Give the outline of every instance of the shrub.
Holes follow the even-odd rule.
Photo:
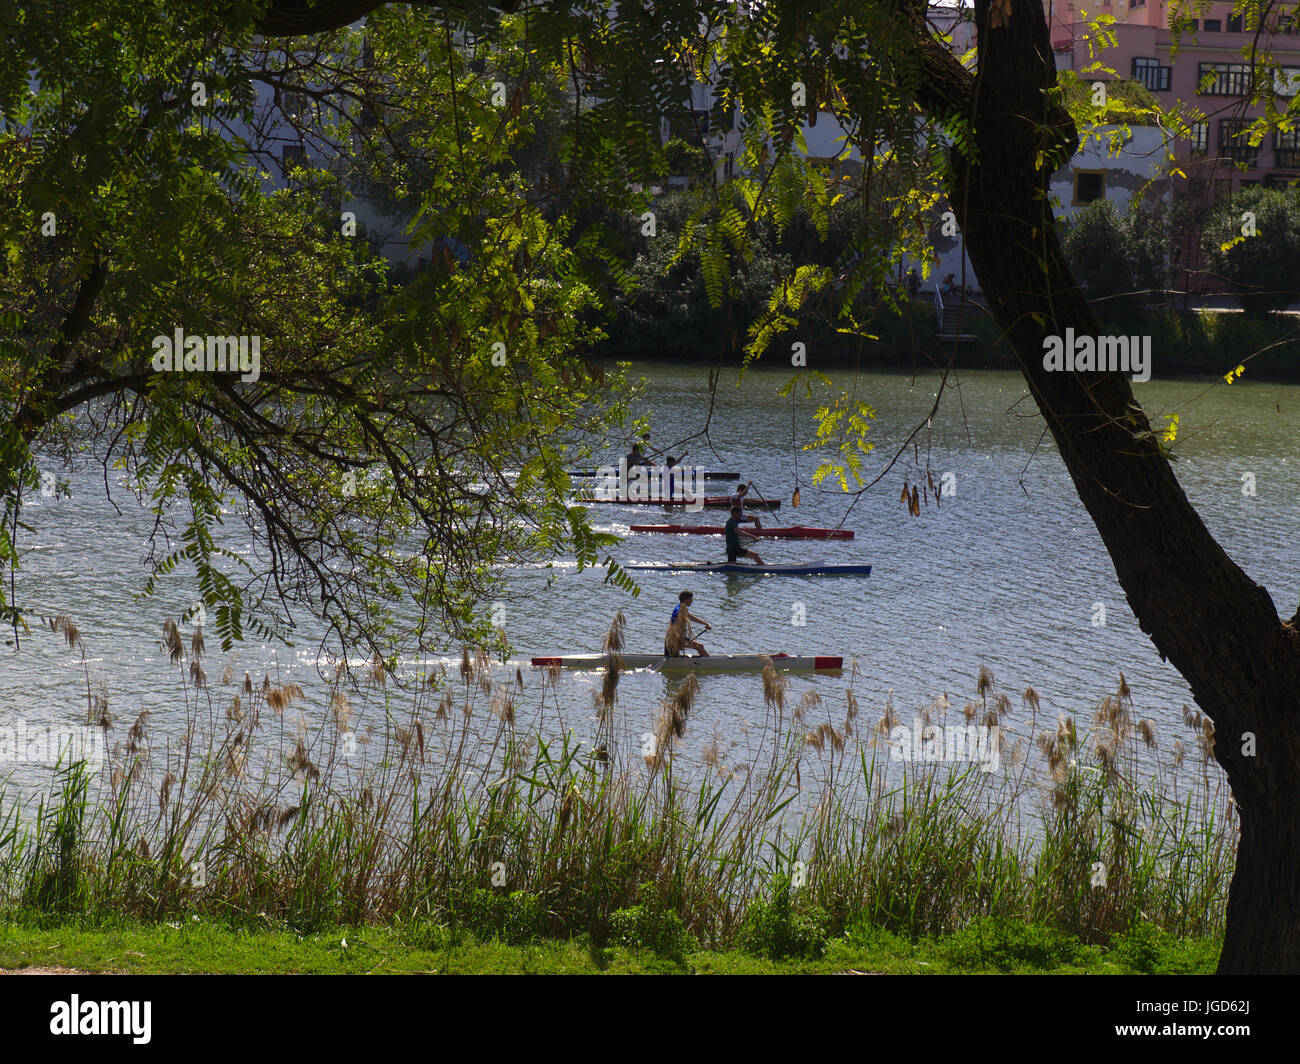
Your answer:
[[[747,908],[741,924],[738,939],[740,947],[747,952],[775,959],[790,957],[820,957],[825,953],[828,937],[826,915],[819,909],[796,910],[793,903],[791,878],[783,873],[777,877],[771,898],[754,900]]]
[[[1080,948],[1078,941],[1072,936],[1050,928],[1003,918],[985,918],[956,933],[943,945],[943,952],[954,966],[970,969],[994,968],[1003,971],[1025,968],[1048,970],[1057,968],[1075,959]]]
[[[515,891],[508,895],[495,891],[481,888],[472,891],[468,897],[464,922],[468,929],[480,938],[486,940],[495,938],[511,945],[524,945],[537,939],[544,931],[545,908],[539,896],[523,891]]]
[[[1121,935],[1115,936],[1111,942],[1111,960],[1125,972],[1144,974],[1210,974],[1216,970],[1221,943],[1214,939],[1181,940],[1154,924],[1145,921],[1136,924]]]
[[[1075,277],[1099,316],[1106,320],[1134,313],[1163,294],[1167,281],[1168,247],[1162,207],[1149,207],[1135,202],[1123,214],[1110,201],[1100,200],[1062,220],[1062,246]]]
[[[1202,240],[1207,262],[1212,270],[1225,280],[1245,311],[1260,315],[1283,309],[1300,298],[1300,197],[1293,191],[1251,186],[1211,210],[1204,227]],[[1253,215],[1253,235],[1243,234],[1245,212]]]
[[[666,909],[660,902],[651,884],[644,884],[639,888],[637,905],[617,910],[610,915],[610,931],[612,938],[620,944],[631,949],[645,949],[673,959],[681,959],[691,942],[680,916],[676,911]]]

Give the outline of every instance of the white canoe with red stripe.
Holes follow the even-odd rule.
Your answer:
[[[604,669],[616,662],[620,669],[653,668],[657,671],[729,672],[760,671],[770,662],[775,668],[785,671],[830,672],[843,670],[843,659],[839,656],[793,656],[784,654],[762,655],[711,655],[707,657],[683,656],[668,658],[661,654],[624,653],[615,655],[596,654],[532,657],[531,664],[538,667],[557,667],[596,670]]]
[[[853,530],[824,528],[809,526],[788,526],[759,528],[747,527],[740,529],[742,534],[748,536],[777,538],[802,539],[850,540],[854,538]],[[721,536],[726,532],[722,526],[667,524],[632,524],[629,531],[636,533],[688,534]]]

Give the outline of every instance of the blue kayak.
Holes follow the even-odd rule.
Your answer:
[[[804,576],[827,575],[870,575],[872,565],[835,564],[827,565],[763,565],[736,563],[678,563],[674,564],[635,564],[624,567],[631,570],[699,572],[704,573],[730,573],[761,575],[799,575]]]

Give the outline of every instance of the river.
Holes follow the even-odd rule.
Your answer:
[[[531,654],[593,652],[615,611],[625,612],[628,650],[657,650],[680,589],[695,591],[694,612],[714,625],[703,641],[713,653],[768,652],[840,655],[857,663],[856,674],[792,678],[792,697],[814,688],[832,716],[841,713],[850,682],[866,719],[876,719],[889,699],[902,719],[946,693],[957,711],[974,693],[980,666],[987,667],[1022,718],[1021,692],[1032,686],[1040,695],[1039,721],[1075,713],[1084,725],[1124,672],[1139,716],[1152,720],[1163,753],[1180,733],[1189,688],[1172,667],[1162,662],[1131,614],[1106,554],[1018,374],[996,371],[963,372],[915,443],[939,485],[946,479],[953,492],[911,517],[898,496],[916,469],[911,444],[890,474],[854,503],[831,482],[814,488],[814,409],[831,391],[817,384],[812,398],[777,396],[792,371],[757,369],[722,374],[706,439],[699,436],[709,407],[705,368],[640,362],[657,448],[688,438],[690,462],[741,472],[783,507],[764,522],[839,525],[855,530],[853,542],[760,541],[766,561],[870,562],[869,578],[760,578],[641,572],[639,598],[603,583],[601,571],[576,572],[572,562],[511,570],[503,618],[515,651],[505,671],[526,674],[520,720],[530,711]],[[141,709],[153,710],[153,727],[178,734],[183,727],[177,670],[159,650],[162,620],[182,614],[194,596],[179,578],[150,601],[133,598],[145,579],[141,551],[151,521],[123,490],[106,500],[101,470],[73,470],[71,498],[31,498],[19,592],[40,611],[73,617],[84,637],[90,689],[107,695],[120,737]],[[1178,413],[1177,472],[1194,506],[1232,557],[1271,592],[1282,615],[1291,616],[1300,593],[1300,469],[1293,456],[1300,429],[1300,385],[1160,378],[1134,386],[1154,424]],[[3,722],[76,723],[85,721],[87,674],[61,636],[41,628],[0,654]],[[873,479],[927,417],[940,376],[836,370],[827,375],[875,408],[863,473]],[[712,740],[749,733],[762,722],[762,680],[757,675],[705,676],[684,745],[695,755]],[[316,673],[316,639],[306,638],[295,648],[246,643],[230,659],[209,649],[208,676],[215,681],[225,669],[303,685],[308,728],[324,715],[328,696]],[[646,672],[624,675],[619,688],[619,718],[630,740],[651,729],[670,681]],[[622,563],[720,557],[721,539],[632,534],[616,553]],[[556,692],[564,720],[580,732],[590,727],[596,673],[562,676]],[[719,510],[678,519],[655,507],[598,507],[593,519],[598,527],[625,534],[631,521],[722,521]],[[802,505],[789,505],[798,485]]]

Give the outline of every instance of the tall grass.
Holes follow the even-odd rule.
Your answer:
[[[959,715],[943,699],[920,711],[924,724],[956,720],[999,728],[1000,771],[966,763],[893,761],[886,740],[899,721],[890,704],[877,722],[862,722],[852,684],[835,710],[811,688],[792,706],[784,676],[764,670],[762,718],[741,743],[717,734],[692,758],[699,683],[689,678],[665,698],[653,730],[630,742],[618,701],[619,671],[610,669],[595,692],[585,740],[561,719],[557,669],[526,685],[521,672],[502,680],[482,653],[402,686],[377,663],[358,687],[337,683],[309,727],[301,687],[227,675],[208,686],[200,635],[186,648],[171,624],[163,646],[178,669],[180,729],[157,737],[151,714],[141,713],[120,737],[104,707],[90,713],[113,740],[110,758],[93,774],[83,763],[61,768],[50,795],[33,808],[11,794],[0,800],[0,906],[44,917],[169,919],[202,915],[246,925],[286,924],[302,931],[367,922],[433,922],[511,938],[588,934],[596,943],[651,911],[670,915],[707,947],[741,942],[756,912],[803,912],[829,935],[865,923],[910,935],[949,933],[988,917],[1022,919],[1098,941],[1144,920],[1181,935],[1220,932],[1238,831],[1231,800],[1209,763],[1213,729],[1200,715],[1185,715],[1192,737],[1151,770],[1158,739],[1149,721],[1138,720],[1124,678],[1084,729],[1071,717],[1040,727],[1037,694],[1019,696],[1029,728],[1018,735],[1010,700],[985,670]],[[1200,761],[1202,785],[1185,787],[1187,757]],[[609,651],[621,650],[621,617],[606,637]]]

